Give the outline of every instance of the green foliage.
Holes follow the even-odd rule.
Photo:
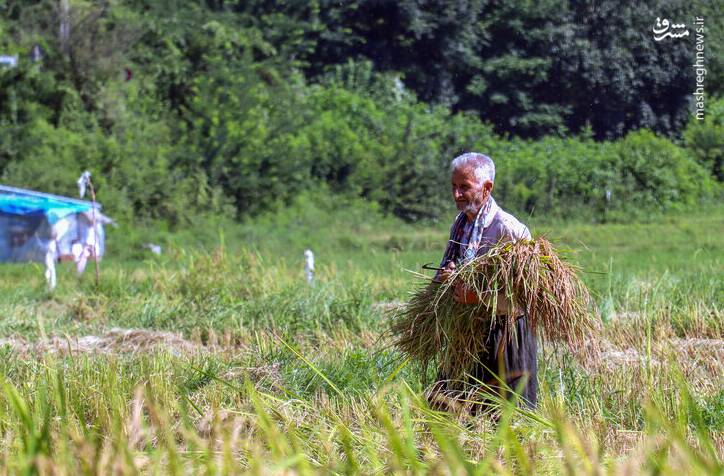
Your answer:
[[[491,139],[476,146],[481,150],[487,150],[496,162],[495,194],[505,206],[520,213],[558,217],[574,214],[598,220],[623,219],[669,209],[689,206],[709,197],[715,187],[706,171],[689,157],[686,150],[648,131],[631,133],[618,142],[595,142],[587,135],[565,139],[549,137],[536,141],[515,139],[507,141]]]
[[[720,182],[724,181],[724,97],[716,100],[709,100],[706,104],[704,121],[701,121],[692,116],[684,133],[687,147],[699,163],[708,170]]]
[[[113,108],[114,122],[109,135],[95,122],[95,116],[73,107],[68,99],[57,128],[41,118],[24,125],[16,146],[22,151],[22,160],[10,161],[2,175],[2,181],[11,184],[71,196],[76,195],[75,181],[82,170],[91,170],[99,199],[114,218],[128,221],[134,217],[163,218],[173,221],[187,221],[200,209],[211,213],[222,210],[224,202],[219,199],[203,174],[185,174],[171,168],[172,139],[168,125],[144,105],[134,90],[109,94],[108,99],[117,104],[108,106],[107,113]]]
[[[350,78],[354,72],[348,71],[342,80],[333,80],[330,85],[315,87],[309,97],[313,120],[301,131],[308,139],[313,157],[312,176],[328,183],[333,191],[354,194],[379,203],[384,211],[409,220],[438,217],[447,204],[448,175],[447,169],[450,159],[462,151],[466,143],[472,146],[472,140],[491,135],[490,128],[467,116],[451,114],[446,108],[426,106],[404,91],[392,77],[377,78],[371,84],[358,86],[360,93],[343,88],[341,84],[361,81]],[[364,70],[364,65],[355,66]]]
[[[580,131],[590,124],[598,139],[620,137],[629,130],[645,127],[660,133],[674,134],[686,123],[693,76],[691,64],[695,34],[685,41],[656,43],[650,30],[658,15],[691,25],[694,16],[705,16],[707,28],[707,65],[711,71],[706,91],[717,92],[722,86],[722,56],[716,54],[721,45],[721,11],[711,2],[699,1],[687,6],[682,2],[668,2],[664,11],[659,0],[639,1],[635,6],[613,1],[576,1],[550,0],[536,2],[508,0],[493,2],[478,0],[466,2],[420,1],[382,2],[370,0],[323,2],[317,18],[326,28],[311,35],[318,41],[306,70],[313,76],[324,74],[332,65],[345,63],[349,58],[373,60],[377,70],[402,72],[405,84],[424,100],[453,106],[454,110],[473,110],[484,120],[494,124],[498,133],[509,132],[529,137]],[[288,11],[298,19],[306,18],[304,11]]]
[[[647,14],[605,2],[592,8],[588,2],[569,4],[556,0],[535,4],[473,2],[466,6],[441,2],[337,2],[273,4],[261,0],[241,3],[215,2],[120,0],[99,4],[69,1],[70,40],[56,34],[63,17],[53,1],[39,0],[26,5],[14,0],[1,3],[0,47],[20,57],[19,68],[0,69],[0,178],[13,185],[73,195],[77,176],[85,169],[92,171],[100,199],[110,216],[122,220],[163,218],[172,224],[189,225],[201,214],[255,216],[291,203],[303,191],[320,189],[337,197],[362,197],[385,213],[409,220],[436,220],[450,211],[447,168],[452,157],[473,149],[491,155],[498,165],[496,196],[513,212],[606,220],[690,205],[709,195],[712,185],[680,147],[644,131],[614,141],[594,142],[643,125],[662,132],[675,131],[681,115],[679,88],[691,68],[679,68],[686,44],[652,45]],[[709,101],[708,119],[702,124],[691,121],[684,137],[690,154],[721,181],[721,102]],[[541,137],[536,141],[494,134],[495,130]],[[28,59],[34,44],[43,49],[43,59],[35,63]],[[667,97],[666,112],[657,103],[661,97]],[[579,136],[560,137],[566,132],[580,130]],[[716,82],[716,59],[712,59],[712,77]]]
[[[261,78],[259,66],[252,63],[248,55],[237,59],[221,50],[221,54],[214,53],[204,57],[207,67],[206,74],[198,76],[190,86],[190,93],[184,113],[184,119],[177,133],[182,144],[177,153],[176,163],[184,170],[202,170],[213,184],[218,186],[233,199],[240,214],[256,213],[285,202],[301,190],[309,186],[309,165],[310,157],[306,138],[297,132],[303,125],[304,116],[296,113],[304,108],[300,106],[292,79],[289,85],[270,78],[271,85]],[[275,75],[274,70],[266,72]]]
[[[612,192],[618,196],[619,203],[625,204],[623,208],[630,209],[641,208],[647,210],[662,210],[674,207],[681,207],[694,204],[698,199],[710,196],[712,189],[712,184],[707,172],[692,160],[684,150],[665,139],[657,137],[649,131],[639,131],[627,135],[625,139],[616,144],[615,162],[611,165],[619,174],[612,186]]]

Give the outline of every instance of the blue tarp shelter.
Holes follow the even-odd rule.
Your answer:
[[[15,262],[32,261],[45,262],[47,267],[59,259],[70,259],[85,264],[85,260],[99,258],[104,254],[104,236],[103,225],[112,221],[100,212],[102,206],[93,203],[76,199],[0,185],[0,262]],[[92,225],[95,219],[95,230]]]
[[[21,192],[13,190],[6,193],[0,194],[0,212],[11,215],[28,217],[37,214],[44,214],[50,223],[54,224],[68,215],[75,213],[85,212],[91,210],[93,204],[73,201],[42,195],[32,192],[25,191]],[[10,187],[1,187],[7,190]]]

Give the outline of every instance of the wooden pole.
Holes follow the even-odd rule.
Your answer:
[[[100,247],[99,239],[99,235],[96,228],[96,197],[93,185],[90,176],[88,178],[88,185],[90,189],[91,196],[92,202],[92,212],[91,216],[92,228],[94,236],[93,250],[92,254],[95,262],[95,278],[96,286],[99,286],[100,282],[100,268],[99,259],[97,251]]]

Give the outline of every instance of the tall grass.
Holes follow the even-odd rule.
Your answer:
[[[133,474],[137,471],[194,474],[201,472],[242,473],[292,472],[313,474],[321,471],[363,473],[385,472],[404,473],[448,472],[469,474],[596,473],[650,472],[660,474],[716,474],[722,471],[716,440],[702,415],[702,410],[683,379],[674,378],[672,387],[654,389],[644,400],[642,425],[636,429],[608,428],[594,416],[573,415],[561,398],[544,398],[538,411],[526,413],[501,400],[502,418],[497,422],[433,412],[405,380],[356,392],[339,383],[339,391],[320,391],[304,396],[296,395],[294,377],[288,377],[291,387],[274,393],[258,380],[251,368],[236,374],[225,358],[179,358],[163,352],[130,359],[111,357],[45,358],[33,364],[7,360],[4,369],[15,368],[14,379],[6,374],[0,407],[2,464],[7,472]],[[298,360],[297,370],[309,365],[308,358]],[[323,377],[316,367],[310,373]]]
[[[721,474],[724,451],[724,342],[721,328],[723,227],[720,212],[640,225],[568,225],[543,231],[555,242],[577,250],[576,260],[588,274],[583,274],[606,321],[595,346],[574,353],[544,346],[539,356],[540,403],[534,412],[523,412],[503,400],[500,420],[431,411],[422,397],[434,374],[406,363],[379,337],[388,324],[385,309],[395,306],[414,286],[408,270],[439,258],[445,238],[444,227],[423,229],[382,223],[333,233],[316,248],[319,267],[314,287],[304,282],[301,259],[305,239],[296,236],[289,244],[281,236],[261,242],[238,241],[245,232],[228,230],[207,249],[169,245],[164,256],[106,261],[99,288],[90,276],[77,280],[68,268],[61,267],[59,288],[52,295],[45,291],[39,268],[0,265],[0,466],[5,474],[279,473],[588,474]],[[339,240],[357,243],[348,249]]]

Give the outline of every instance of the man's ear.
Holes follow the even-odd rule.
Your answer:
[[[494,184],[492,181],[488,180],[486,180],[483,185],[483,190],[487,191],[488,194],[492,193],[493,187],[494,189]]]

